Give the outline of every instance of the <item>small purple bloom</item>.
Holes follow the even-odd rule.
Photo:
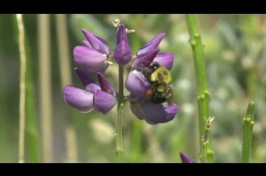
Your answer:
[[[130,91],[131,95],[135,97],[142,98],[146,98],[146,94],[147,90],[149,90],[151,86],[149,82],[148,82],[140,71],[134,70],[130,72],[127,78],[125,86],[128,91]]]
[[[156,62],[160,65],[165,67],[170,70],[172,68],[174,60],[174,57],[172,53],[161,53],[157,54],[158,50],[156,52],[152,51],[148,53],[141,58],[135,60],[133,64],[135,69],[132,70],[129,74],[127,78],[125,86],[128,91],[134,96],[138,98],[145,98],[147,90],[149,90],[151,86],[149,82],[146,79],[143,74],[141,69],[146,69],[152,62]],[[139,70],[136,68],[142,68]],[[141,59],[144,58],[146,59]]]
[[[182,163],[194,163],[196,162],[184,153],[182,152],[178,153],[180,154],[180,156]]]
[[[133,62],[132,66],[133,68],[142,67],[148,67],[154,60],[163,66],[165,65],[167,69],[171,68],[173,63],[174,57],[171,53],[159,53],[159,51],[158,47],[162,39],[164,38],[165,34],[166,33],[161,33],[159,34],[146,44],[137,52],[137,59]]]
[[[141,56],[145,55],[151,51],[157,48],[158,48],[158,46],[163,38],[164,38],[165,34],[166,33],[161,33],[159,34],[146,44],[140,49],[137,53],[138,58],[143,57]]]
[[[118,29],[117,36],[117,45],[122,41],[126,41],[124,42],[128,43],[128,39],[125,25],[124,24],[120,24]]]
[[[64,89],[64,100],[71,106],[77,109],[82,112],[89,112],[94,108],[98,111],[104,114],[105,114],[111,110],[114,106],[116,102],[115,93],[113,88],[110,82],[106,79],[102,73],[98,72],[97,75],[98,80],[99,84],[96,84],[90,77],[80,70],[76,68],[75,69],[75,70],[85,88],[85,90],[73,87],[74,86],[69,85],[65,86]]]
[[[148,67],[153,61],[157,54],[158,54],[159,50],[160,49],[156,48],[154,49],[153,49],[148,52],[144,55],[143,54],[140,58],[139,56],[134,62],[133,61],[132,68],[144,67]]]
[[[151,102],[147,102],[139,103],[141,102],[135,103],[131,102],[130,107],[134,115],[141,120],[143,120],[143,119],[148,123],[152,125],[154,125],[160,123],[165,123],[170,121],[173,120],[178,110],[178,108],[176,104],[170,104],[172,105],[164,104],[156,104]]]
[[[173,54],[169,52],[164,52],[166,53],[160,53],[155,57],[153,61],[158,63],[162,66],[166,67],[169,70],[171,70],[173,66],[174,59],[174,55]]]
[[[78,109],[79,111],[84,112],[90,112],[93,108],[93,102],[92,104],[93,97],[93,93],[92,93],[88,91],[73,87],[74,86],[68,85],[64,87],[64,99],[69,105]]]
[[[92,47],[94,49],[103,54],[109,54],[109,47],[107,45],[106,41],[103,39],[95,35],[91,32],[85,29],[82,29],[82,31],[85,36]]]
[[[141,120],[145,120],[148,123],[152,125],[160,123],[165,123],[173,120],[178,110],[177,104],[171,103],[173,104],[161,103],[162,104],[153,103],[147,96],[147,91],[152,87],[151,83],[147,80],[143,74],[143,71],[148,69],[148,68],[153,62],[157,62],[160,65],[165,67],[170,70],[173,66],[174,56],[172,53],[159,53],[158,46],[165,34],[161,33],[154,38],[145,45],[138,51],[137,55],[137,59],[133,62],[132,66],[133,70],[129,74],[126,81],[125,87],[130,93],[130,97],[135,100],[130,102],[130,107],[134,115]]]
[[[119,27],[117,35],[117,46],[114,52],[114,58],[116,62],[120,65],[124,66],[125,65],[131,60],[132,56],[131,48],[130,47],[128,43],[128,40],[125,25],[123,24],[122,23]]]
[[[109,49],[105,41],[101,38],[95,35],[89,31],[85,29],[82,29],[82,31],[87,39],[88,40],[83,41],[83,42],[85,46],[76,46],[73,51],[74,55],[74,59],[76,63],[80,65],[84,70],[86,73],[91,74],[95,74],[99,72],[103,73],[108,68],[107,57],[108,53],[109,55]]]

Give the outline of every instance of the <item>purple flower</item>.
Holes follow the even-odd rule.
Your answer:
[[[151,51],[157,48],[158,48],[158,46],[163,38],[164,38],[165,34],[166,33],[161,33],[159,34],[146,44],[140,49],[137,53],[138,58],[143,57],[141,56],[145,55]]]
[[[184,153],[182,152],[178,153],[180,154],[180,156],[182,163],[194,163],[196,162]]]
[[[127,64],[131,59],[132,58],[132,54],[131,49],[128,43],[128,40],[125,25],[123,24],[121,24],[118,29],[117,38],[117,46],[114,52],[114,58],[115,60],[118,64],[123,66]]]
[[[82,67],[86,73],[91,74],[97,74],[97,72],[99,72],[104,73],[107,68],[108,68],[107,57],[109,53],[109,49],[105,41],[101,38],[95,35],[89,31],[85,29],[82,29],[83,34],[84,34],[87,39],[88,40],[83,41],[83,42],[85,46],[76,46],[73,51],[74,55],[74,59],[76,63]]]
[[[164,104],[157,104],[150,102],[136,102],[138,103],[131,102],[130,105],[130,107],[134,115],[141,120],[143,120],[143,119],[148,123],[152,125],[154,125],[160,123],[165,123],[170,121],[173,120],[178,110],[178,108],[176,104],[170,104],[172,105]]]
[[[151,89],[152,85],[145,77],[143,74],[143,70],[147,70],[150,65],[154,62],[156,62],[161,66],[163,66],[170,70],[173,66],[174,56],[172,53],[158,53],[159,51],[158,46],[165,34],[161,33],[154,38],[145,45],[138,51],[137,55],[137,59],[132,63],[133,70],[129,74],[126,81],[125,87],[130,93],[130,98],[134,100],[130,102],[130,107],[134,115],[141,120],[145,120],[148,123],[153,125],[160,123],[165,123],[173,120],[178,110],[177,104],[171,103],[173,104],[162,103],[160,104],[152,102],[148,96],[147,98],[147,91]]]
[[[90,77],[80,70],[76,68],[75,69],[75,70],[85,88],[85,90],[74,87],[70,85],[65,86],[64,89],[64,99],[66,103],[82,112],[89,112],[94,108],[98,111],[104,114],[105,114],[111,110],[114,106],[116,102],[115,93],[115,92],[110,82],[106,79],[102,73],[98,72],[97,75],[98,80],[99,84],[96,84]]]

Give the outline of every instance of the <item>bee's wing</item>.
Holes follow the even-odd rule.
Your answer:
[[[173,102],[173,87],[171,83],[169,86],[169,95],[166,100],[166,102],[169,104],[167,105],[171,105]]]

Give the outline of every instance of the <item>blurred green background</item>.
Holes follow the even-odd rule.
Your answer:
[[[199,152],[198,120],[196,96],[196,83],[194,66],[187,27],[184,15],[175,14],[68,14],[58,19],[56,14],[47,15],[49,26],[41,26],[39,15],[31,14],[24,14],[23,19],[25,24],[27,59],[26,134],[26,145],[25,162],[114,162],[115,154],[114,138],[116,113],[116,105],[109,114],[103,115],[95,111],[88,113],[81,113],[67,105],[63,98],[63,77],[67,76],[66,80],[70,80],[69,84],[82,88],[81,84],[73,70],[77,65],[73,59],[73,48],[86,39],[80,29],[85,28],[106,40],[110,50],[114,50],[116,43],[116,29],[112,25],[112,20],[118,18],[129,28],[137,31],[129,35],[129,42],[134,53],[148,41],[161,32],[167,33],[159,46],[161,52],[172,52],[175,57],[174,66],[171,72],[173,78],[174,92],[174,100],[178,105],[179,111],[175,119],[166,124],[150,125],[137,119],[131,112],[127,102],[123,122],[124,162],[180,162],[179,152],[182,151],[197,160]],[[266,15],[212,15],[197,15],[204,47],[209,90],[211,94],[210,109],[210,115],[215,118],[211,126],[212,136],[212,144],[215,155],[214,163],[241,162],[242,132],[242,120],[246,112],[247,105],[251,101],[256,102],[255,123],[253,134],[251,162],[266,162],[266,116]],[[15,14],[0,14],[0,162],[18,162],[19,94],[19,82],[20,66],[18,42],[18,32]],[[40,48],[42,40],[40,32],[43,28],[50,38],[48,54],[50,62],[48,66],[40,64]],[[46,91],[50,95],[43,95],[41,91],[40,74],[42,70],[50,72],[50,87]],[[109,67],[106,73],[117,91],[118,67],[114,65]],[[41,117],[42,108],[41,97],[51,96],[51,100],[47,102],[50,114]],[[66,44],[65,54],[69,57],[70,66],[66,63],[59,60],[59,47]],[[50,116],[52,123],[44,125],[41,118],[50,118],[45,116]],[[69,68],[68,73],[60,73],[60,69],[65,66]],[[57,29],[58,25],[67,31],[66,36]],[[46,140],[50,140],[49,147],[44,147]],[[44,139],[43,136],[47,131],[48,137]],[[65,42],[57,40],[61,37]],[[45,159],[46,154],[51,157]],[[64,18],[66,23],[61,23]],[[127,73],[131,67],[127,67]]]

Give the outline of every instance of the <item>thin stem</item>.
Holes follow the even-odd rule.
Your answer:
[[[20,61],[20,94],[19,113],[19,158],[19,163],[24,163],[25,145],[25,99],[26,93],[25,84],[26,64],[25,44],[25,38],[24,40],[25,35],[23,21],[22,14],[17,14],[16,16],[18,25],[19,33],[19,41]]]
[[[205,163],[207,162],[208,155],[208,151],[209,139],[208,141],[210,130],[210,126],[211,122],[215,119],[211,117],[210,118],[209,117],[207,121],[206,119],[206,123],[204,137],[202,139],[202,148],[203,146],[202,153],[202,162]]]
[[[243,135],[242,152],[242,162],[244,163],[248,163],[250,158],[251,145],[252,137],[252,132],[254,124],[255,124],[254,119],[255,108],[255,104],[254,102],[250,102],[247,109],[246,115],[243,120]]]
[[[51,59],[50,52],[51,54],[50,49],[51,44],[50,39],[50,24],[49,15],[47,14],[39,14],[38,17],[38,22],[39,42],[40,40],[39,47],[39,59],[40,93],[40,114],[41,124],[42,138],[43,162],[52,162],[52,119],[51,114],[52,116],[51,85],[51,70],[50,57]]]
[[[203,50],[203,46],[199,29],[196,19],[195,15],[189,14],[187,15],[186,16],[186,20],[189,31],[190,37],[190,42],[193,52],[194,63],[195,67],[195,71],[197,83],[197,96],[199,115],[199,120],[200,148],[200,152],[201,152],[200,156],[203,157],[203,145],[201,142],[202,137],[204,136],[205,126],[205,121],[209,116],[209,105],[210,95],[207,86],[207,82],[205,65],[204,58]],[[202,159],[206,161],[207,161],[207,158]]]
[[[123,67],[119,65],[119,86],[118,103],[118,111],[116,123],[116,133],[115,137],[116,153],[116,162],[121,162],[121,158],[123,154],[124,150],[123,148],[122,135],[122,119],[123,115],[124,99],[124,77],[123,79],[124,71],[124,67]]]

